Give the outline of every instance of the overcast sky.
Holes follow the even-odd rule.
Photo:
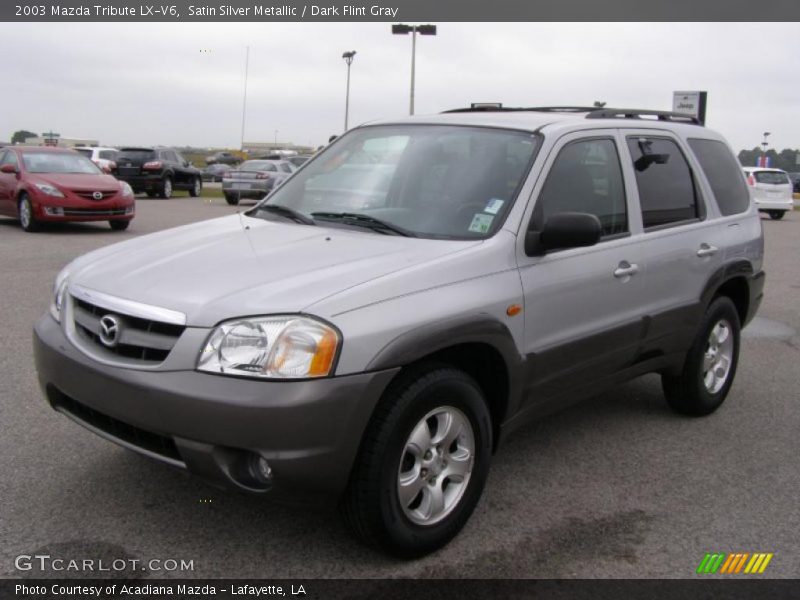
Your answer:
[[[277,129],[277,140],[318,146],[343,128],[346,68],[340,54],[348,49],[358,51],[352,67],[350,125],[408,114],[411,37],[390,35],[390,23],[347,24],[285,23],[281,24],[1,23],[0,32],[2,98],[0,116],[0,140],[8,140],[14,131],[23,128],[40,133],[51,129],[65,136],[92,138],[109,145],[185,145],[235,148],[240,143],[246,45],[250,46],[245,141],[273,141]],[[501,101],[508,105],[584,105],[600,99],[610,106],[670,109],[673,90],[708,90],[708,125],[724,134],[736,149],[758,146],[764,131],[771,131],[770,143],[779,149],[800,147],[800,77],[796,67],[800,53],[800,23],[755,24],[620,24],[586,23],[457,24],[439,23],[438,36],[417,38],[416,114],[436,112],[478,101]]]

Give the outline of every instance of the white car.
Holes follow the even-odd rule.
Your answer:
[[[104,147],[77,146],[72,149],[77,151],[91,160],[106,173],[110,172],[116,165],[115,161],[119,152],[116,148]]]
[[[743,170],[754,201],[758,210],[767,213],[772,219],[781,220],[786,212],[793,210],[793,186],[786,172],[781,169],[753,167],[745,167]]]

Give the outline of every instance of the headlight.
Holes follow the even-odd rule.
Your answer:
[[[210,335],[198,361],[197,369],[213,373],[263,378],[294,379],[324,377],[331,373],[340,342],[340,337],[337,331],[330,326],[315,319],[296,315],[286,315],[271,317],[257,317],[228,321],[218,326]]]
[[[134,194],[132,189],[128,183],[126,182],[120,182],[121,188],[122,196],[128,198],[133,198]]]
[[[60,322],[61,311],[63,307],[63,303],[65,298],[68,285],[68,274],[63,270],[57,277],[53,289],[53,297],[50,308],[51,314],[57,322]]]
[[[49,196],[58,197],[64,197],[64,195],[59,189],[52,185],[44,183],[36,183],[35,185],[40,191]]]

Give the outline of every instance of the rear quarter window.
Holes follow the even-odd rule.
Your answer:
[[[750,197],[745,183],[741,175],[741,167],[726,145],[720,141],[704,139],[689,139],[688,142],[706,176],[711,187],[721,213],[726,216],[740,213],[746,211],[750,204]]]

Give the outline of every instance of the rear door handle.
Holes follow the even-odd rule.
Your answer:
[[[619,279],[628,278],[638,273],[639,269],[638,265],[634,264],[631,264],[626,261],[621,261],[613,273],[614,277]]]
[[[702,243],[699,249],[697,250],[696,255],[699,257],[705,257],[714,255],[718,252],[718,248],[712,245],[706,243]]]

